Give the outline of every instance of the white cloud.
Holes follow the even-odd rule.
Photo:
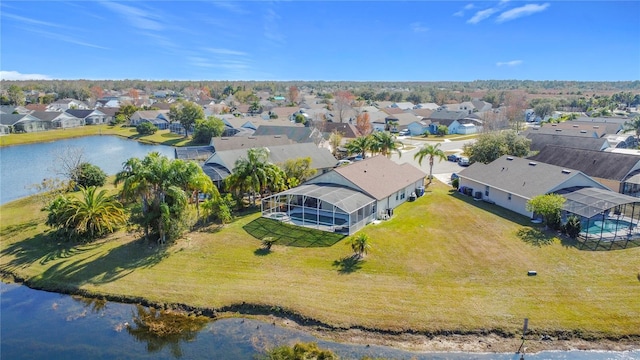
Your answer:
[[[215,1],[211,2],[211,4],[222,9],[238,14],[243,14],[247,13],[239,4],[238,2],[234,1]]]
[[[222,55],[227,55],[244,56],[248,55],[247,53],[239,51],[227,49],[219,48],[207,48],[204,50],[206,50],[212,53]]]
[[[531,15],[546,10],[550,5],[548,2],[543,4],[527,4],[523,6],[506,11],[500,14],[496,20],[496,22],[500,23],[516,19],[522,17]]]
[[[111,2],[103,2],[102,4],[108,8],[124,17],[132,26],[145,30],[151,30],[158,31],[164,28],[162,24],[156,20],[159,17],[150,11],[147,11],[127,5]]]
[[[15,71],[0,71],[0,80],[49,80],[53,79],[50,76],[42,74],[23,74],[19,72]]]
[[[471,3],[470,3],[466,5],[465,5],[462,10],[458,11],[457,12],[453,14],[453,16],[460,17],[464,16],[465,11],[467,10],[471,10],[471,9],[475,8],[475,5]]]
[[[264,19],[264,37],[271,41],[277,45],[284,45],[285,41],[284,35],[279,31],[278,26],[280,22],[281,16],[272,9],[268,9],[265,14]]]
[[[417,33],[425,32],[429,30],[428,28],[421,23],[419,22],[415,22],[410,24],[412,30]]]
[[[82,40],[76,37],[70,36],[49,31],[38,30],[34,29],[24,29],[24,30],[39,34],[43,36],[51,39],[65,42],[77,45],[94,48],[105,50],[110,50],[109,48],[91,43]]]
[[[522,64],[524,62],[521,60],[513,60],[511,61],[502,62],[498,62],[497,61],[496,66],[501,67],[503,66],[514,67]]]
[[[71,29],[73,29],[66,26],[55,23],[29,18],[4,12],[2,16],[22,22],[23,24],[36,25],[51,27],[60,28]]]
[[[465,10],[469,10],[474,8],[475,7],[474,4],[470,3],[464,6],[466,7],[462,8]]]
[[[474,24],[476,24],[483,20],[485,20],[498,11],[498,9],[494,8],[490,8],[476,12],[474,16],[467,21],[467,23]]]

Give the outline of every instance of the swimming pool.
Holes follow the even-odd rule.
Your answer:
[[[595,234],[603,232],[615,232],[617,228],[618,231],[627,230],[631,227],[636,227],[629,222],[625,220],[619,220],[607,219],[603,222],[602,220],[591,221],[588,223],[589,227],[586,229],[587,222],[583,222],[582,227],[582,232],[590,234]]]

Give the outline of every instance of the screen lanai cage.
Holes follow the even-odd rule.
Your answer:
[[[626,248],[629,242],[640,241],[640,232],[638,226],[640,222],[640,199],[619,193],[595,188],[582,188],[578,189],[566,189],[557,193],[565,197],[566,201],[563,207],[562,216],[564,223],[572,214],[580,217],[581,230],[577,239],[582,243],[581,248],[588,244],[595,244],[594,250],[603,244],[611,249],[616,243],[620,246]]]
[[[356,190],[343,186],[328,184],[309,184],[296,187],[263,199],[261,205],[262,216],[300,226],[310,227],[325,231],[334,232],[351,235],[376,218],[376,200]]]

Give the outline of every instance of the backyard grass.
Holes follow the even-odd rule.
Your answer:
[[[115,135],[137,140],[143,142],[172,146],[182,146],[191,145],[190,140],[181,135],[172,133],[168,130],[159,130],[155,134],[147,136],[140,136],[134,127],[128,127],[105,125],[90,125],[81,127],[66,129],[57,129],[39,132],[29,133],[16,133],[0,136],[0,147],[5,146],[17,145],[53,141],[64,139],[95,135]]]
[[[90,244],[75,245],[52,239],[43,224],[45,217],[33,197],[0,206],[0,271],[17,275],[36,287],[72,289],[77,288],[96,293],[144,298],[154,302],[187,304],[195,307],[218,308],[236,304],[253,304],[286,309],[306,317],[339,327],[355,326],[393,331],[422,331],[429,332],[494,330],[517,334],[524,318],[529,318],[529,328],[535,332],[568,332],[585,337],[620,337],[640,334],[640,247],[609,251],[580,251],[572,242],[543,233],[526,219],[490,204],[474,201],[453,192],[443,184],[434,181],[423,197],[397,207],[391,220],[367,226],[361,231],[370,237],[371,249],[363,261],[350,261],[352,252],[347,240],[335,239],[335,234],[304,231],[299,235],[279,222],[259,220],[259,213],[244,215],[224,227],[214,225],[189,234],[170,247],[159,247],[121,232],[106,240]],[[280,237],[270,251],[260,251],[264,236]],[[297,237],[305,244],[286,244]],[[526,276],[529,270],[537,270],[537,276]],[[315,246],[323,240],[327,246]]]

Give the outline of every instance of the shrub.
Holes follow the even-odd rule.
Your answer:
[[[80,164],[75,170],[73,176],[71,180],[74,181],[77,186],[86,187],[94,186],[99,187],[104,186],[107,176],[105,172],[99,167],[89,163],[84,162]]]
[[[570,216],[567,221],[564,228],[566,233],[570,238],[575,239],[579,234],[581,230],[581,224],[579,218],[576,216]]]
[[[149,135],[152,135],[156,133],[158,129],[156,126],[149,122],[143,122],[136,126],[136,128],[137,132],[141,135],[145,136]]]
[[[456,179],[453,179],[451,183],[453,188],[458,189],[459,187],[459,178],[454,178]]]

